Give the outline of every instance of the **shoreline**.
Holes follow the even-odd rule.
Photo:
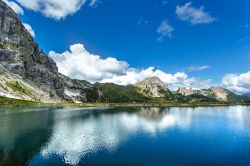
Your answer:
[[[197,102],[192,103],[164,102],[155,102],[135,103],[137,102],[129,103],[102,103],[96,102],[76,103],[65,102],[55,103],[47,103],[39,102],[24,100],[15,99],[3,97],[0,96],[0,108],[14,107],[31,106],[51,106],[72,107],[207,107],[228,106],[238,106],[236,105],[249,106],[250,104],[250,103],[246,102],[218,102]]]
[[[198,103],[194,104],[190,103],[170,103],[172,104],[166,103],[168,104],[164,103],[77,103],[79,104],[73,103],[35,103],[31,104],[21,104],[15,105],[17,104],[11,105],[8,104],[4,105],[0,105],[0,108],[6,108],[25,107],[34,107],[38,106],[55,107],[77,107],[79,108],[84,107],[88,108],[86,107],[213,107],[240,106],[250,106],[250,104],[248,103],[232,103],[228,104],[222,103]]]

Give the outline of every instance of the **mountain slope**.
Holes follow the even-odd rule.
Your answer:
[[[95,85],[99,90],[100,96],[99,101],[109,103],[109,102],[114,103],[133,102],[145,102],[150,100],[150,98],[141,93],[139,89],[132,85],[125,86],[121,85],[117,85],[112,83],[96,83]]]
[[[180,88],[175,92],[178,93],[184,96],[193,98],[198,96],[202,97],[206,100],[211,99],[211,100],[215,100],[223,102],[242,102],[249,99],[249,98],[237,95],[230,91],[221,87],[212,87],[208,89],[204,89]],[[205,96],[206,98],[206,99],[204,98]]]
[[[171,91],[168,88],[166,84],[157,77],[149,77],[151,78],[147,78],[135,84],[134,86],[138,88],[141,92],[143,94],[148,97],[158,98],[161,97],[166,97],[170,95],[171,95]]]
[[[34,92],[36,97],[27,96],[27,94],[19,92],[19,95],[12,95],[12,97],[26,99],[39,100],[45,102],[49,102],[72,101],[76,102],[91,101],[96,100],[91,97],[95,93],[93,85],[85,81],[73,80],[59,73],[55,62],[46,55],[39,49],[38,45],[23,25],[21,21],[11,8],[6,5],[3,1],[0,1],[0,63],[1,67],[0,69],[2,73],[8,73],[11,75],[19,76],[19,83],[23,85],[26,84],[28,89],[32,89],[36,88],[37,92]],[[6,91],[1,90],[1,94],[6,94],[7,97]]]

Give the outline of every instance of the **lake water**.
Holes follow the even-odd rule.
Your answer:
[[[12,166],[25,165],[35,166],[50,165],[55,165],[114,166],[226,166],[250,166],[250,107],[244,106],[231,106],[233,107],[173,108],[155,107],[133,108],[70,108],[48,107],[35,107],[4,109],[0,109],[0,165],[8,165]]]

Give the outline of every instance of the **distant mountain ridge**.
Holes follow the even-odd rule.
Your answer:
[[[212,87],[208,89],[204,89],[198,90],[200,89],[184,88],[179,88],[176,92],[181,94],[185,96],[196,95],[202,95],[207,97],[214,98],[221,101],[227,101],[229,96],[235,95],[238,96],[232,92],[228,91],[228,90],[221,87]]]
[[[138,82],[133,85],[124,86],[111,83],[96,83],[95,86],[99,89],[101,93],[100,97],[100,101],[111,102],[143,102],[147,101],[154,102],[244,102],[249,100],[250,98],[237,95],[230,91],[221,87],[212,87],[208,89],[200,89],[184,88],[180,88],[175,91],[171,91],[165,83],[161,81],[158,77],[150,77]]]
[[[111,83],[100,83],[92,84],[86,81],[72,79],[59,73],[55,62],[42,51],[27,30],[26,30],[21,21],[12,9],[1,0],[0,1],[0,84],[0,96],[3,96],[11,98],[45,102],[110,102],[108,103],[117,102],[232,102],[242,102],[249,99],[246,97],[239,96],[225,89],[219,87],[215,87],[208,89],[197,90],[181,88],[176,91],[169,90],[167,85],[157,77],[151,77],[141,81],[133,85],[124,86]]]

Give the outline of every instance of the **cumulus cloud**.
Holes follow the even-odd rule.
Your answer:
[[[204,66],[191,66],[187,68],[189,69],[186,69],[190,72],[195,71],[200,71],[205,70],[211,67],[207,65],[202,65]]]
[[[172,33],[174,30],[174,28],[169,24],[167,20],[163,20],[160,25],[157,29],[157,33],[161,34],[160,35],[160,37],[156,40],[161,41],[166,37],[172,37]]]
[[[191,2],[187,2],[184,6],[177,6],[176,9],[176,13],[179,19],[183,21],[187,21],[191,23],[192,25],[201,24],[208,24],[213,22],[217,20],[217,19],[211,16],[210,13],[206,12],[204,7],[202,6],[198,8],[194,7],[193,7]]]
[[[111,78],[116,75],[122,75],[126,74],[126,72],[129,66],[126,62],[122,61],[118,61],[117,59],[110,57],[103,59],[100,56],[92,54],[87,51],[82,44],[75,44],[71,46],[70,47],[70,51],[67,51],[61,54],[51,51],[49,52],[49,56],[56,61],[57,64],[60,72],[72,78],[81,79],[87,80],[91,82],[98,82],[104,79],[105,78]]]
[[[13,9],[15,13],[19,14],[24,15],[24,12],[22,8],[16,3],[12,1],[4,0],[2,1],[5,2],[8,6],[12,8],[12,11]]]
[[[38,12],[40,12],[47,17],[53,18],[57,20],[63,19],[64,18],[69,15],[72,15],[79,10],[84,3],[85,5],[86,0],[44,0],[17,0],[21,5],[31,10]]]
[[[222,83],[224,87],[234,92],[239,94],[250,93],[250,71],[248,71],[248,72],[240,74],[228,74],[223,77]]]
[[[202,80],[198,78],[190,77],[186,74],[181,72],[174,74],[169,74],[162,71],[158,70],[153,67],[149,67],[145,69],[141,69],[135,68],[130,67],[128,63],[124,61],[120,61],[115,58],[109,57],[105,59],[101,58],[101,56],[92,54],[87,51],[82,44],[75,44],[70,47],[70,51],[66,51],[63,53],[57,53],[53,51],[49,51],[49,56],[56,62],[60,72],[63,74],[75,79],[86,80],[92,82],[100,82],[104,83],[109,82],[118,84],[123,85],[133,84],[146,78],[154,76],[158,77],[172,88],[183,87],[181,86],[199,88],[204,88],[209,86],[212,80]]]
[[[33,37],[35,37],[35,33],[31,26],[29,24],[25,23],[23,23],[24,26],[28,31],[31,35]]]

